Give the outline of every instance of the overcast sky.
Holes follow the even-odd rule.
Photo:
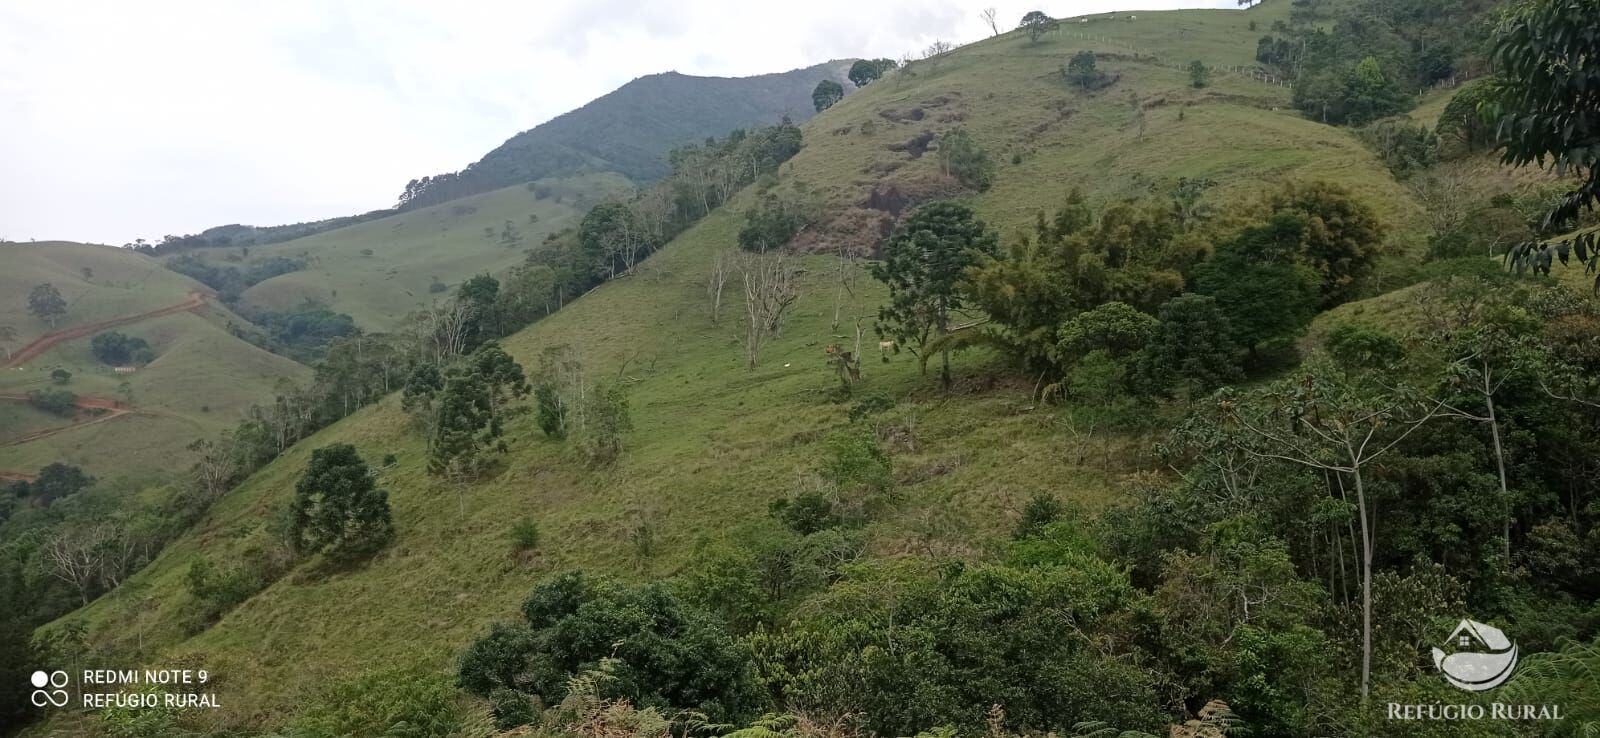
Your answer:
[[[1034,6],[1060,17],[1111,10],[1236,6],[1235,0],[1063,0],[1021,3],[980,0],[631,1],[627,0],[414,1],[249,0],[34,2],[0,1],[0,240],[65,239],[118,244],[235,222],[270,225],[351,214],[388,206],[411,177],[459,169],[516,133],[585,103],[641,75],[670,70],[699,75],[741,76],[794,69],[834,58],[897,56],[939,39],[966,43],[989,34],[977,12],[993,4],[1005,28]]]

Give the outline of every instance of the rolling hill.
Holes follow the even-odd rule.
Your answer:
[[[120,248],[58,242],[0,245],[0,258],[8,267],[0,276],[0,293],[17,296],[0,307],[0,323],[17,327],[17,366],[0,370],[0,392],[14,395],[52,386],[51,372],[65,368],[72,376],[62,388],[85,397],[107,398],[134,409],[131,414],[22,443],[0,443],[0,470],[31,471],[55,461],[78,465],[98,475],[169,473],[185,465],[183,447],[196,438],[208,437],[235,423],[251,403],[270,400],[279,381],[304,381],[308,368],[256,347],[233,335],[228,326],[249,324],[209,298],[209,288],[163,268],[157,260]],[[93,335],[110,329],[148,341],[156,358],[132,373],[119,373],[93,356],[89,346]],[[55,285],[67,303],[67,311],[54,328],[28,314],[26,299],[34,284]],[[63,419],[8,407],[6,419],[15,419],[20,428],[35,430],[60,426]],[[27,431],[7,429],[7,436]]]
[[[208,260],[236,252],[245,264],[279,256],[310,259],[307,268],[274,277],[252,286],[241,295],[245,306],[283,311],[311,299],[352,316],[363,329],[378,331],[393,330],[405,315],[439,297],[429,289],[435,283],[451,288],[476,274],[498,273],[520,262],[550,234],[576,225],[589,207],[610,196],[629,192],[629,181],[612,172],[521,184],[302,238],[248,249],[202,250]],[[503,237],[508,224],[517,236],[509,242]]]
[[[809,119],[813,113],[811,89],[825,77],[843,82],[851,60],[838,60],[786,72],[737,78],[698,77],[672,72],[643,76],[587,104],[515,136],[459,172],[436,176],[402,201],[402,208],[421,207],[530,181],[601,172],[616,172],[638,183],[658,179],[670,172],[666,158],[672,148],[751,126],[772,124],[787,116],[797,122]]]
[[[830,434],[849,426],[847,407],[829,399],[837,381],[825,363],[825,345],[855,340],[853,319],[875,314],[885,292],[863,276],[833,328],[836,259],[822,255],[800,257],[804,275],[793,317],[753,371],[743,370],[739,305],[731,302],[721,324],[707,317],[706,273],[732,247],[756,192],[747,191],[679,236],[628,278],[614,280],[504,342],[510,354],[531,368],[548,347],[571,346],[589,376],[627,384],[635,427],[620,465],[605,471],[586,470],[569,445],[545,439],[530,414],[509,421],[507,469],[485,483],[455,487],[426,474],[426,450],[396,396],[361,411],[302,442],[216,503],[202,522],[134,577],[139,595],[119,589],[55,624],[81,623],[100,648],[143,661],[204,664],[222,679],[225,708],[207,714],[208,727],[254,729],[280,725],[330,683],[370,669],[400,665],[443,676],[466,644],[495,621],[511,617],[534,580],[575,565],[637,581],[670,575],[709,550],[775,533],[768,504],[808,482]],[[1251,10],[1144,12],[1077,19],[1036,43],[1016,31],[962,48],[866,87],[805,124],[805,149],[782,168],[777,186],[813,190],[841,215],[813,239],[812,251],[871,235],[900,208],[944,193],[938,162],[909,143],[960,125],[999,162],[993,189],[967,198],[1003,235],[1016,233],[1077,185],[1102,204],[1142,196],[1180,177],[1214,179],[1219,197],[1260,193],[1289,178],[1326,178],[1353,188],[1391,225],[1400,253],[1415,253],[1422,212],[1409,193],[1350,132],[1310,122],[1288,108],[1288,90],[1226,69],[1251,61],[1256,39],[1248,24],[1267,25],[1287,12],[1287,1]],[[869,554],[979,554],[994,549],[1029,496],[1047,490],[1090,512],[1127,495],[1126,474],[1148,467],[1143,440],[1121,434],[1087,434],[1067,417],[1040,411],[980,352],[960,356],[955,391],[946,395],[905,355],[866,363],[861,393],[902,398],[881,422],[891,430],[900,498],[866,530]],[[394,454],[377,476],[393,507],[397,542],[362,568],[332,573],[294,571],[197,633],[184,578],[195,561],[235,559],[269,535],[263,521],[287,503],[314,447],[351,442],[370,461]],[[468,199],[478,211],[451,215],[447,204],[314,237],[354,250],[400,231],[445,228],[471,242],[507,217],[491,200]],[[298,279],[323,279],[320,265],[277,286],[264,281],[246,299],[276,305],[323,293],[360,319],[381,326],[411,299],[360,297],[346,280],[299,287]],[[1079,50],[1095,50],[1115,83],[1092,93],[1071,88],[1060,67]],[[540,523],[540,555],[522,559],[507,552],[510,526],[524,516]],[[1195,90],[1180,67],[1196,57],[1219,70],[1211,87]],[[439,270],[394,274],[409,290]],[[375,276],[363,290],[402,293]],[[481,198],[518,198],[514,187]]]

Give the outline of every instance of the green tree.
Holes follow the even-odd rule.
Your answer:
[[[815,87],[812,94],[813,103],[816,111],[820,113],[840,101],[844,96],[844,89],[837,81],[826,79],[819,82]]]
[[[109,331],[95,335],[91,341],[91,350],[94,356],[105,364],[116,366],[147,363],[155,358],[147,341],[143,338],[131,337],[117,331]]]
[[[897,68],[898,63],[890,59],[881,58],[876,60],[861,59],[854,62],[848,73],[849,80],[859,88],[879,79],[887,72]]]
[[[587,463],[592,467],[610,466],[619,459],[623,450],[623,435],[633,428],[625,387],[617,383],[596,385],[587,395],[582,406],[581,449]]]
[[[96,479],[84,473],[81,468],[63,463],[55,462],[41,468],[37,476],[28,486],[29,496],[36,501],[45,504],[74,494],[96,483]]]
[[[313,450],[309,466],[296,484],[292,513],[295,549],[304,554],[324,553],[334,561],[349,561],[375,553],[394,537],[386,491],[377,488],[367,465],[351,444],[336,444]]]
[[[1532,163],[1574,173],[1580,182],[1546,216],[1545,225],[1555,227],[1575,220],[1582,209],[1600,202],[1600,101],[1593,92],[1600,87],[1600,37],[1593,33],[1597,8],[1592,0],[1531,0],[1515,5],[1496,30],[1491,58],[1498,73],[1489,93],[1490,111],[1498,118],[1504,163],[1521,167]]]
[[[1236,237],[1217,245],[1215,253],[1196,269],[1196,285],[1200,293],[1212,297],[1232,330],[1232,339],[1256,358],[1261,348],[1270,345],[1282,345],[1298,334],[1316,314],[1320,281],[1317,272],[1297,259],[1301,220],[1288,215],[1278,215],[1266,224],[1248,228]]]
[[[72,373],[64,368],[57,368],[52,371],[50,376],[53,383],[59,385],[64,385],[69,383],[72,377]]]
[[[1042,36],[1059,28],[1059,22],[1042,11],[1035,10],[1027,13],[1022,17],[1018,27],[1026,31],[1031,43],[1037,43]]]
[[[1103,351],[1119,362],[1125,361],[1142,350],[1158,328],[1158,320],[1122,302],[1109,302],[1074,316],[1065,322],[1059,330],[1055,353],[1058,361],[1064,365],[1072,365],[1093,351]]]
[[[1444,413],[1444,402],[1428,399],[1406,386],[1377,380],[1376,373],[1347,372],[1322,359],[1308,363],[1295,375],[1276,383],[1261,393],[1225,399],[1218,405],[1227,421],[1253,440],[1240,444],[1240,448],[1261,458],[1299,465],[1319,474],[1339,475],[1340,482],[1349,481],[1360,529],[1362,649],[1361,684],[1363,698],[1370,694],[1373,649],[1373,562],[1377,546],[1371,499],[1371,467],[1415,431]]]
[[[1456,154],[1471,154],[1493,145],[1496,134],[1494,122],[1486,117],[1485,110],[1493,101],[1493,86],[1489,80],[1476,80],[1464,86],[1453,95],[1440,116],[1434,132],[1444,143],[1444,155],[1449,156]]]
[[[75,393],[64,389],[40,389],[27,392],[28,403],[46,412],[66,417],[71,417],[76,413],[78,397]]]
[[[1195,88],[1203,88],[1208,85],[1211,71],[1201,60],[1194,60],[1189,63],[1186,68],[1190,78],[1191,86]]]
[[[29,312],[38,319],[48,321],[53,329],[58,319],[67,313],[67,304],[61,294],[52,284],[43,283],[34,286],[29,293]]]
[[[1298,221],[1294,257],[1321,276],[1319,307],[1326,309],[1354,298],[1382,255],[1386,230],[1374,212],[1345,187],[1317,180],[1309,183],[1291,183],[1266,199],[1271,217],[1288,214]],[[1287,220],[1277,224],[1287,226]]]
[[[1078,52],[1070,59],[1063,72],[1069,81],[1085,90],[1093,89],[1099,82],[1101,75],[1097,67],[1097,59],[1094,53],[1086,50]]]
[[[499,281],[489,274],[481,274],[468,279],[457,289],[456,298],[466,311],[466,323],[462,330],[465,340],[464,350],[470,351],[484,342],[502,334],[498,310]]]
[[[1065,512],[1065,507],[1058,497],[1047,492],[1041,491],[1035,493],[1023,507],[1013,531],[1013,537],[1017,539],[1029,538],[1043,533],[1047,527],[1055,523],[1062,518]]]
[[[1233,329],[1223,311],[1213,297],[1185,293],[1163,305],[1158,315],[1158,325],[1138,360],[1140,384],[1146,391],[1167,397],[1193,398],[1242,379],[1238,346],[1235,342]]]
[[[503,429],[494,412],[491,391],[484,377],[473,371],[457,370],[447,375],[443,389],[438,396],[432,436],[429,443],[430,457],[428,469],[431,473],[459,483],[476,479],[488,470],[492,455],[500,446]]]
[[[946,175],[952,177],[965,186],[981,192],[988,190],[992,182],[994,166],[989,156],[976,142],[966,129],[957,127],[940,136],[938,150],[941,167]]]
[[[461,661],[457,683],[472,693],[487,696],[497,689],[511,689],[539,696],[548,705],[566,698],[569,680],[607,658],[617,659],[607,691],[646,707],[656,706],[698,710],[717,720],[742,717],[756,703],[746,652],[705,613],[688,604],[663,585],[629,586],[568,571],[536,585],[522,606],[523,622],[515,625],[499,624],[467,650]]]
[[[966,270],[977,263],[982,255],[996,253],[996,238],[967,206],[940,201],[918,209],[898,227],[884,248],[882,261],[871,265],[872,276],[888,286],[890,303],[879,310],[878,331],[901,345],[909,344],[925,366],[930,343],[953,332],[952,318],[964,307],[961,286]],[[943,357],[941,380],[946,388],[950,385],[949,350],[940,351]]]

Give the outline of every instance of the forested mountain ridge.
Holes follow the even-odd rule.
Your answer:
[[[495,735],[660,737],[679,729],[764,736],[1117,734],[1341,736],[1541,735],[1550,724],[1387,722],[1382,704],[1469,700],[1438,677],[1424,651],[1468,615],[1514,632],[1532,667],[1497,698],[1595,705],[1582,650],[1596,635],[1595,413],[1594,301],[1573,289],[1582,265],[1521,277],[1482,257],[1528,239],[1561,179],[1479,176],[1486,155],[1465,142],[1446,167],[1432,112],[1460,90],[1391,89],[1381,61],[1333,56],[1327,63],[1352,111],[1428,104],[1427,129],[1400,120],[1336,128],[1251,64],[1262,32],[1312,3],[1269,2],[1248,11],[1139,12],[1050,20],[957,49],[936,49],[822,111],[805,124],[715,141],[680,159],[661,186],[599,204],[515,268],[442,291],[435,321],[394,343],[342,343],[310,402],[366,406],[270,454],[128,584],[39,629],[41,649],[75,663],[199,663],[218,675],[224,708],[200,713],[55,715],[35,734]],[[1379,439],[1382,459],[1341,460],[1324,439],[1355,427]],[[1490,411],[1475,390],[1504,367],[1514,375]],[[272,417],[242,434],[253,448],[286,423]],[[330,470],[359,484],[326,485]]]
[[[640,77],[587,104],[516,135],[463,170],[414,180],[400,197],[402,209],[430,205],[515,184],[586,173],[617,172],[639,183],[660,179],[670,171],[666,156],[672,148],[745,127],[773,124],[786,117],[800,123],[813,115],[810,94],[819,78],[843,80],[852,60],[836,60],[793,71],[737,78],[702,77],[669,72]]]

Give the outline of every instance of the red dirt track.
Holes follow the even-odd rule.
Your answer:
[[[95,409],[107,411],[103,414],[85,421],[64,426],[36,431],[8,441],[0,442],[0,446],[11,446],[37,440],[67,431],[103,422],[136,412],[111,398],[85,396],[78,398],[75,404],[80,410]],[[26,394],[0,393],[0,401],[29,402]],[[10,472],[0,472],[0,475],[15,474]]]
[[[108,329],[167,315],[197,311],[206,305],[208,294],[192,291],[186,301],[153,311],[65,329],[45,334],[12,354],[9,359],[0,360],[0,369],[8,369],[23,365],[59,343],[87,337]]]

